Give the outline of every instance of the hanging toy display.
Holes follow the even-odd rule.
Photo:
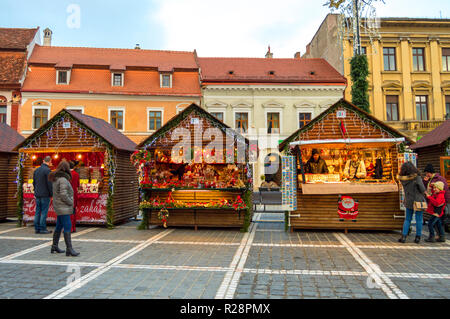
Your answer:
[[[358,208],[359,208],[359,204],[357,200],[355,200],[351,197],[346,195],[342,196],[340,194],[338,201],[338,212],[340,220],[340,221],[349,220],[356,222],[356,219],[359,213]]]

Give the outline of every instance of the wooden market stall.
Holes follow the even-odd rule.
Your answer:
[[[449,119],[435,129],[424,136],[416,143],[410,146],[418,155],[417,161],[419,170],[422,172],[427,164],[432,164],[436,172],[440,172],[440,175],[446,178],[449,183],[450,181],[450,119]]]
[[[52,156],[52,163],[51,170],[55,169],[62,159],[79,161],[77,169],[80,176],[80,187],[78,191],[78,202],[76,210],[78,224],[94,224],[111,226],[137,215],[139,194],[138,187],[138,180],[136,171],[130,161],[130,157],[137,145],[104,120],[82,114],[79,112],[63,109],[14,149],[19,152],[18,179],[19,204],[22,208],[18,218],[25,223],[34,220],[35,206],[32,181],[34,171],[46,156]],[[48,215],[47,221],[51,223],[56,221],[56,216],[51,203]]]
[[[17,187],[15,183],[15,174],[14,170],[17,164],[18,153],[13,151],[16,145],[22,142],[25,138],[8,125],[0,122],[0,198],[0,221],[4,220],[9,217],[16,217],[17,213],[17,202],[16,195]]]
[[[342,99],[314,119],[282,142],[279,147],[284,154],[294,156],[297,179],[296,196],[297,204],[295,210],[290,212],[288,220],[291,229],[329,229],[390,230],[401,229],[404,219],[404,213],[400,207],[400,195],[399,184],[396,179],[399,169],[398,162],[404,157],[398,153],[404,146],[404,142],[411,142],[407,137],[350,103]],[[307,163],[315,149],[328,167],[319,174],[310,169],[315,164]]]
[[[144,215],[143,228],[153,225],[201,227],[238,227],[247,232],[251,217],[252,172],[247,157],[248,140],[195,104],[192,104],[168,122],[138,146],[139,150],[132,156],[140,177],[140,187],[144,195],[140,205]]]

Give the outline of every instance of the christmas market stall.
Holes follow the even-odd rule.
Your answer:
[[[135,168],[130,162],[130,156],[135,150],[136,145],[104,120],[85,115],[75,111],[63,109],[15,148],[19,153],[16,178],[18,185],[17,190],[19,194],[19,211],[18,218],[25,223],[33,221],[35,212],[35,204],[33,184],[33,173],[47,155],[52,158],[51,170],[55,169],[62,159],[79,162],[75,170],[79,173],[80,181],[76,211],[77,224],[91,224],[112,226],[137,215],[139,199],[138,180]],[[47,219],[48,223],[56,222],[56,216],[51,203]]]
[[[17,187],[15,183],[14,169],[15,169],[17,163],[18,153],[12,151],[16,146],[24,140],[24,137],[19,134],[12,128],[8,125],[0,122],[0,198],[0,221],[4,220],[9,217],[16,217],[17,213],[17,205],[16,193]]]
[[[195,104],[192,104],[168,122],[138,146],[139,150],[131,158],[138,170],[142,200],[140,204],[144,217],[141,229],[151,225],[198,227],[238,227],[247,232],[251,217],[252,171],[248,159],[248,140]]]
[[[283,188],[290,188],[294,203],[293,208],[287,215],[288,226],[292,229],[328,229],[391,230],[401,229],[404,219],[404,211],[400,210],[401,195],[397,178],[399,170],[399,162],[403,162],[405,157],[403,153],[406,143],[412,143],[407,137],[347,101],[342,99],[283,141],[278,148],[293,162],[295,185],[289,185]],[[283,172],[283,176],[289,176],[288,172]]]

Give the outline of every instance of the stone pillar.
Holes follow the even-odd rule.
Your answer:
[[[445,114],[443,99],[441,91],[441,74],[440,76],[441,68],[441,60],[439,47],[437,39],[430,39],[430,61],[431,59],[429,70],[431,74],[432,89],[433,99],[431,103],[429,103],[430,119],[440,120],[444,118]]]
[[[373,49],[376,54],[372,54],[372,68],[373,90],[373,103],[372,108],[373,114],[377,119],[382,120],[386,120],[386,116],[384,110],[383,96],[382,87],[381,88],[382,82],[381,71],[383,67],[382,64],[382,49],[380,46],[380,40],[374,40],[373,45]]]
[[[415,111],[413,102],[413,98],[411,88],[411,59],[412,53],[411,48],[409,44],[409,39],[405,38],[401,38],[401,45],[400,47],[401,51],[399,55],[401,58],[401,67],[403,87],[402,102],[403,107],[402,107],[400,120],[415,120]]]

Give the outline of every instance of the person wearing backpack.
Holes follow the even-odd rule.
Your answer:
[[[422,235],[423,217],[423,207],[426,206],[426,201],[424,195],[426,190],[419,173],[418,169],[410,162],[406,162],[401,167],[398,179],[401,183],[403,187],[405,197],[404,198],[404,205],[406,209],[405,218],[402,231],[402,236],[398,241],[401,243],[405,243],[408,235],[413,215],[415,213],[416,223],[416,236],[414,242],[418,244],[420,241]]]

